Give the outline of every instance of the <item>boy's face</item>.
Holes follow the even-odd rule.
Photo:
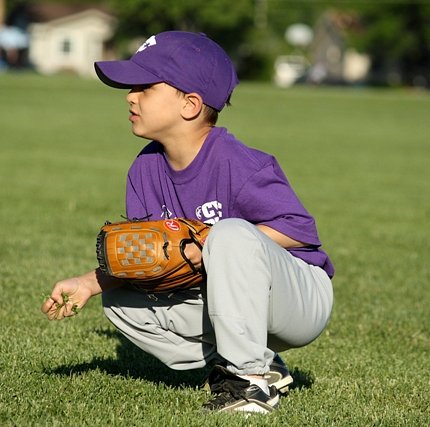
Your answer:
[[[132,125],[132,132],[136,135],[147,139],[156,140],[162,143],[164,139],[175,136],[175,132],[181,119],[180,111],[183,103],[183,98],[179,96],[177,90],[165,83],[155,83],[157,84],[142,86],[137,86],[132,89],[127,96],[127,101],[130,106],[130,114],[129,119]]]

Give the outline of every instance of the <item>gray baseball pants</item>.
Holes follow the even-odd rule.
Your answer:
[[[199,368],[214,360],[226,360],[228,369],[238,375],[263,374],[267,372],[276,352],[306,345],[319,336],[329,320],[333,302],[332,284],[328,276],[321,268],[310,265],[295,257],[275,243],[255,226],[241,219],[224,219],[213,226],[203,249],[203,258],[207,276],[207,284],[198,289],[190,289],[167,294],[150,294],[132,286],[116,288],[103,293],[102,298],[105,313],[111,322],[130,340],[144,351],[154,356],[171,368],[181,370]]]

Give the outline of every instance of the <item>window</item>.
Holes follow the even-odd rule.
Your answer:
[[[61,43],[61,45],[60,49],[62,53],[66,55],[70,54],[71,50],[72,50],[72,46],[71,42],[69,38],[64,38]]]

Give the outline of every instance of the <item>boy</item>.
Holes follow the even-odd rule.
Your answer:
[[[82,308],[90,297],[101,293],[105,313],[111,322],[129,339],[143,350],[153,355],[173,369],[193,369],[216,363],[209,377],[209,384],[215,396],[205,405],[205,409],[225,411],[269,412],[278,405],[279,392],[287,390],[292,379],[283,361],[275,352],[306,345],[319,336],[328,322],[333,300],[331,280],[334,271],[328,256],[321,250],[314,220],[301,204],[273,156],[244,146],[224,129],[215,126],[218,114],[228,102],[238,80],[231,61],[222,48],[203,34],[169,31],[149,38],[130,60],[97,62],[95,66],[99,78],[109,86],[129,89],[127,97],[132,131],[135,135],[152,141],[140,153],[129,169],[126,192],[127,217],[155,219],[181,217],[196,218],[213,226],[201,252],[194,244],[187,245],[186,253],[196,267],[205,269],[208,279],[198,287],[169,294],[149,294],[136,286],[105,276],[98,270],[59,282],[55,285],[50,298],[42,305],[42,311],[53,319],[57,304],[62,304],[62,291],[70,296],[70,300],[55,316],[61,318],[73,315],[72,303]]]

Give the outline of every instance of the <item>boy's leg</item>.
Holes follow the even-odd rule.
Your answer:
[[[214,336],[204,303],[199,290],[186,290],[171,294],[149,294],[134,287],[130,286],[113,289],[101,295],[105,313],[111,322],[131,341],[147,353],[151,354],[171,368],[180,370],[200,368],[205,366],[208,362],[217,357],[216,349],[213,342]]]
[[[214,328],[218,354],[229,362],[228,369],[237,375],[266,374],[274,355],[273,349],[282,350],[307,344],[316,338],[325,327],[330,315],[332,304],[332,291],[331,282],[325,272],[318,267],[311,266],[291,255],[250,223],[239,219],[225,219],[216,224],[212,229],[203,249],[204,263],[208,276],[207,287],[208,313]],[[276,349],[270,343],[276,343]]]
[[[105,313],[115,326],[128,338],[146,352],[152,354],[172,369],[190,369],[203,367],[210,361],[222,357],[229,361],[232,372],[240,374],[262,374],[267,372],[274,355],[273,350],[282,350],[303,345],[313,340],[323,330],[331,310],[331,283],[323,271],[296,259],[249,223],[242,220],[226,219],[214,226],[204,247],[204,262],[208,273],[207,306],[198,290],[186,290],[171,294],[150,295],[133,287],[116,288],[102,295]],[[267,342],[268,332],[270,343],[277,343],[276,348]],[[216,328],[216,347],[213,328]]]

